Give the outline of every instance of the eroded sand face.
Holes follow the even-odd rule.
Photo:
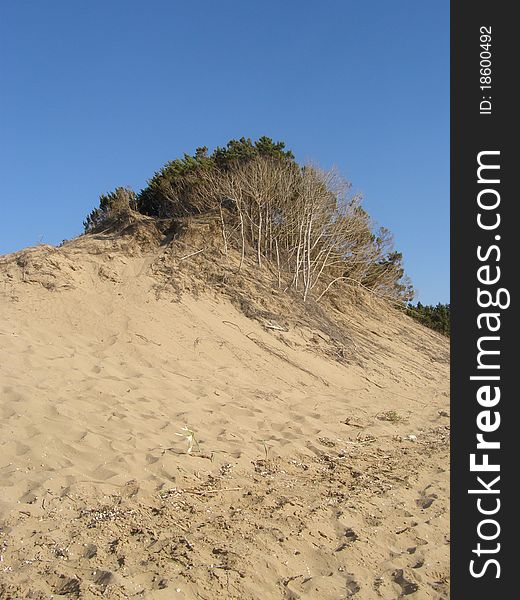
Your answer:
[[[294,599],[301,598],[370,600],[380,598],[442,599],[448,597],[449,559],[449,479],[448,348],[445,340],[395,313],[353,312],[349,318],[356,359],[342,365],[320,352],[321,338],[304,326],[275,331],[247,318],[222,297],[184,295],[179,303],[155,292],[149,257],[87,252],[80,245],[62,249],[38,248],[5,259],[0,268],[0,457],[0,598],[179,598]],[[189,441],[180,434],[185,425],[194,431],[197,444],[188,454]]]

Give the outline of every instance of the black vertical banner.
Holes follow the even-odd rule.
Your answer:
[[[513,277],[519,277],[519,268],[511,266],[519,252],[520,230],[515,232],[515,207],[520,204],[519,191],[513,189],[513,182],[520,173],[520,164],[515,164],[518,153],[512,146],[519,123],[513,109],[513,83],[516,79],[518,51],[513,13],[514,3],[453,0],[451,4],[451,259],[452,358],[451,381],[452,461],[451,548],[452,599],[458,600],[513,597],[513,577],[520,572],[514,540],[518,519],[512,516],[519,503],[513,490],[519,470],[517,460],[520,435],[516,413],[519,395],[513,382],[514,370],[520,377],[520,367],[512,364],[519,357],[513,341],[519,320],[515,316],[516,299],[512,292]]]

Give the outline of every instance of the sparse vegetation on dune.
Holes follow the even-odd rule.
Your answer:
[[[157,220],[216,215],[220,222],[223,251],[227,255],[231,247],[240,253],[239,271],[246,255],[252,255],[260,268],[266,263],[276,270],[278,288],[297,290],[306,299],[312,296],[318,300],[333,287],[341,283],[366,289],[378,296],[403,304],[414,298],[412,285],[404,273],[401,253],[395,251],[391,234],[386,228],[377,228],[367,212],[363,209],[360,196],[352,193],[351,186],[334,170],[324,171],[313,165],[300,166],[283,144],[262,136],[255,143],[248,139],[232,140],[223,148],[219,147],[210,155],[206,147],[198,148],[193,156],[185,154],[183,158],[170,161],[151,178],[147,187],[137,194],[123,187],[101,197],[99,206],[93,210],[84,222],[86,232],[95,232],[121,220],[125,214],[138,213]]]

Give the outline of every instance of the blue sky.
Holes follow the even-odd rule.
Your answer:
[[[365,198],[364,205],[375,220],[391,230],[422,302],[449,301],[449,0],[422,2],[415,0],[224,0],[216,1],[136,0],[19,0],[0,4],[0,169],[1,187],[0,254],[41,242],[55,244],[81,233],[83,217],[96,205],[99,195],[123,184],[139,190],[163,163],[204,144],[211,149],[233,138],[267,136],[285,141],[300,161],[314,160],[324,167],[336,166]]]

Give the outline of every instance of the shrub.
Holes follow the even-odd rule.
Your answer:
[[[100,195],[99,206],[88,215],[83,223],[85,232],[93,231],[98,228],[106,221],[111,218],[118,217],[131,211],[137,209],[137,196],[131,189],[122,187],[117,187],[114,191],[107,194]]]
[[[300,291],[304,299],[319,289],[319,300],[338,280],[363,287],[381,296],[405,303],[413,298],[413,289],[404,274],[401,254],[394,250],[392,236],[384,227],[378,230],[362,206],[360,197],[351,193],[351,185],[338,175],[335,170],[324,171],[312,165],[299,166],[284,144],[262,136],[255,143],[249,139],[231,140],[224,148],[218,147],[210,156],[206,147],[198,148],[195,153],[166,163],[150,180],[147,186],[136,196],[129,190],[122,188],[100,198],[100,206],[91,213],[85,222],[86,232],[97,227],[123,206],[155,218],[177,218],[211,211],[219,213],[226,253],[229,244],[241,249],[240,269],[247,252],[252,251],[259,266],[267,261],[276,267],[279,287],[284,284]]]

